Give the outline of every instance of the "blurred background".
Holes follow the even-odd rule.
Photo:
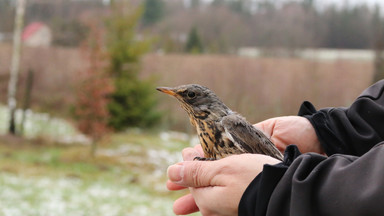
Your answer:
[[[187,116],[175,99],[156,91],[155,86],[176,86],[181,84],[196,83],[210,87],[233,110],[240,113],[253,123],[280,115],[296,115],[301,103],[308,99],[318,108],[333,106],[349,106],[365,88],[384,77],[384,2],[379,0],[330,0],[324,1],[306,0],[69,0],[0,0],[0,215],[172,215],[172,201],[185,192],[168,192],[165,187],[167,166],[181,160],[180,150],[198,143],[194,130],[190,125]]]

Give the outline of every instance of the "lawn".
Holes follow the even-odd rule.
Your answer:
[[[28,140],[7,136],[0,136],[0,215],[12,216],[47,215],[90,215],[94,216],[101,215],[136,215],[140,216],[151,215],[173,215],[172,208],[173,200],[182,194],[181,192],[170,192],[165,189],[166,170],[169,165],[181,160],[180,150],[191,144],[189,136],[179,133],[151,133],[138,130],[132,130],[124,133],[113,134],[99,143],[98,149],[95,157],[90,157],[90,146],[85,144],[62,144],[38,138]]]

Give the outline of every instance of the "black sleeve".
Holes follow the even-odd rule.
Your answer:
[[[283,162],[275,166],[265,165],[262,173],[257,176],[245,191],[239,205],[239,215],[243,216],[254,215],[361,215],[384,215],[384,206],[381,202],[384,198],[384,91],[384,80],[373,85],[363,92],[349,108],[332,108],[322,109],[318,111],[308,102],[303,103],[298,115],[306,117],[313,125],[321,143],[329,157],[311,153],[300,155],[296,146],[288,146],[285,153]]]
[[[265,165],[262,172],[255,178],[247,188],[242,197],[239,206],[239,216],[260,216],[265,215],[268,204],[270,197],[276,186],[286,171],[289,166],[293,161],[297,157],[301,154],[296,146],[292,145],[288,146],[284,154],[284,158],[283,162],[273,166],[269,165]]]
[[[307,118],[314,127],[319,140],[327,155],[331,155],[336,153],[360,156],[364,154],[380,141],[384,140],[384,80],[381,80],[364,91],[349,108],[328,108],[317,111],[310,102],[304,102],[300,108],[299,115]]]
[[[346,215],[350,216],[373,215],[384,215],[384,205],[381,203],[384,198],[384,142],[381,142],[361,157],[346,155],[334,154],[328,158],[319,154],[309,153],[300,155],[296,158],[291,153],[289,161],[286,157],[283,163],[274,166],[266,165],[262,173],[256,177],[246,190],[239,204],[239,215],[244,216],[253,215],[283,216],[288,215],[298,216],[315,215],[335,216]],[[296,146],[289,146],[285,152],[297,151]],[[288,163],[293,160],[291,164]]]

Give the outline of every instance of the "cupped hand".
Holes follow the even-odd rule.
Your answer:
[[[191,161],[195,156],[203,156],[201,147],[199,144],[197,147],[184,149],[183,152],[184,161],[168,167],[168,174],[169,180],[167,184],[168,189],[173,190],[190,189],[190,193],[176,200],[174,204],[174,212],[178,215],[184,215],[199,211],[205,216],[214,215],[237,215],[238,207],[241,197],[247,187],[254,178],[262,171],[264,164],[278,164],[280,161],[268,156],[257,154],[244,154],[231,156],[226,158],[214,161]]]
[[[318,139],[315,131],[312,125],[309,120],[303,117],[297,116],[286,116],[282,117],[278,117],[269,119],[253,125],[263,131],[271,140],[276,146],[279,150],[283,152],[287,146],[293,144],[297,146],[302,153],[310,152],[314,152],[324,154],[324,151]]]

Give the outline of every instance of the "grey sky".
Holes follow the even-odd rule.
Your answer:
[[[346,2],[348,2],[350,4],[356,5],[366,3],[373,6],[373,5],[377,4],[381,6],[382,7],[384,7],[384,0],[317,0],[317,3],[327,4],[332,3],[342,4]]]
[[[376,4],[377,4],[384,8],[384,0],[315,0],[317,5],[325,5],[335,3],[339,5],[342,5],[346,3],[353,5],[357,5],[365,3],[371,6],[373,6]],[[279,2],[286,1],[302,1],[300,0],[270,0],[271,2],[275,1]],[[214,0],[201,0],[204,2],[211,2]],[[190,0],[183,0],[186,2],[192,1]],[[261,1],[259,0],[252,0],[255,1]],[[103,1],[107,1],[109,0],[105,0]]]

